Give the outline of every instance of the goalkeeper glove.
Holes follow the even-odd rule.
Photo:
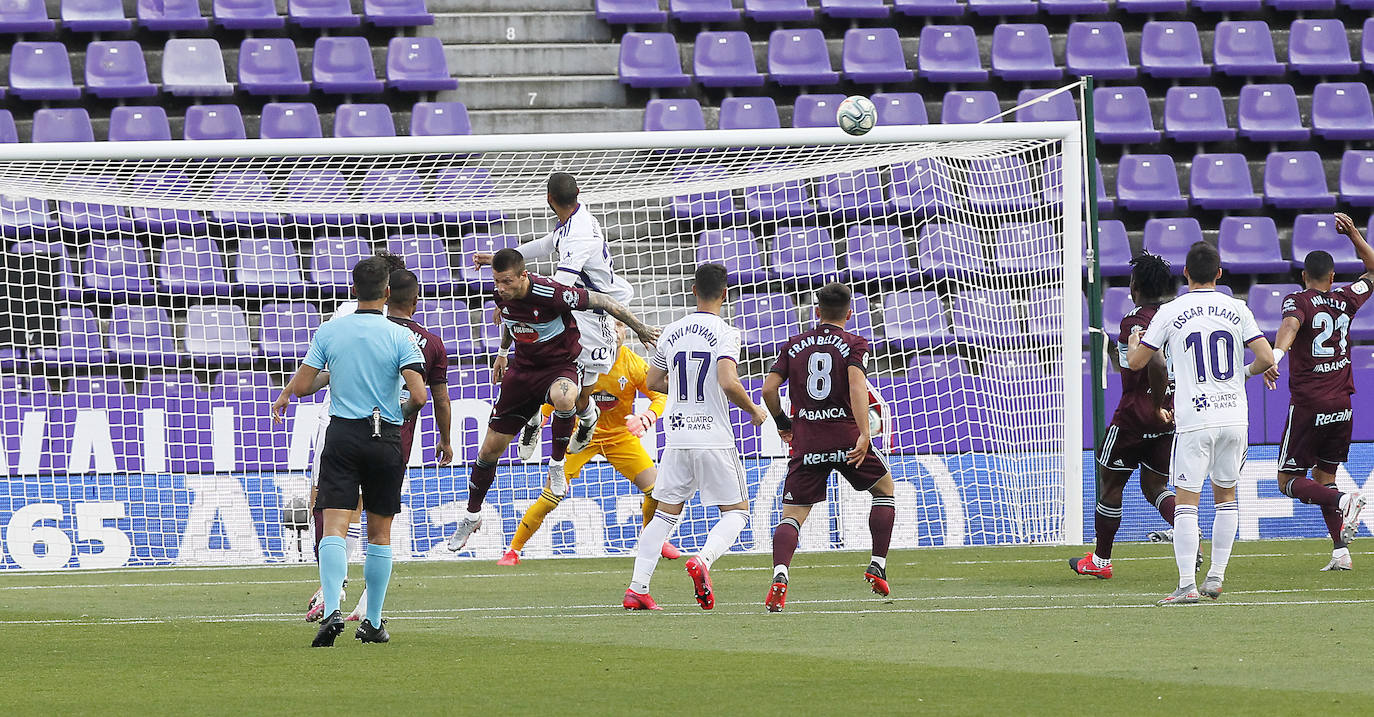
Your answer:
[[[626,416],[626,427],[629,432],[636,437],[642,437],[647,430],[654,425],[658,417],[652,410],[647,409],[637,413]]]

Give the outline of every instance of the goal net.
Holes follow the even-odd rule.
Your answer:
[[[292,403],[284,426],[273,426],[268,407],[305,352],[313,330],[348,299],[351,266],[381,248],[403,256],[423,284],[417,321],[444,339],[450,361],[454,466],[437,467],[432,403],[422,415],[393,542],[401,559],[448,559],[443,542],[465,508],[467,476],[495,397],[489,365],[500,339],[490,320],[490,272],[473,267],[470,256],[541,237],[555,226],[543,188],[551,171],[576,175],[583,205],[602,223],[617,272],[635,287],[632,310],[661,326],[691,311],[690,276],[699,262],[723,262],[733,281],[726,317],[744,334],[741,374],[754,396],[782,341],[813,323],[813,291],[829,280],[846,282],[856,290],[851,330],[870,340],[870,381],[885,408],[876,446],[888,454],[898,491],[896,547],[1081,541],[1081,164],[1077,122],[881,128],[857,139],[833,129],[588,135],[31,145],[0,147],[0,227],[5,237],[0,319],[2,568],[43,569],[169,564],[241,564],[311,560],[306,506],[322,396]],[[640,493],[599,458],[573,479],[570,493],[527,547],[525,556],[629,554],[641,527]],[[740,415],[736,427],[752,497],[752,521],[734,550],[767,551],[779,513],[787,450],[770,424],[755,430]],[[506,455],[484,509],[484,527],[459,557],[495,558],[543,484],[547,432],[533,462]],[[834,483],[803,531],[803,549],[866,549],[869,497]],[[714,512],[692,502],[673,540],[689,551],[701,545]],[[661,436],[651,430],[643,441],[657,459]]]

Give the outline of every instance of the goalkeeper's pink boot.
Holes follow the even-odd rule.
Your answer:
[[[503,555],[496,563],[499,566],[516,566],[520,564],[520,560],[519,553],[514,550],[508,550]]]
[[[639,594],[627,588],[623,599],[622,606],[627,610],[661,610],[649,593]]]

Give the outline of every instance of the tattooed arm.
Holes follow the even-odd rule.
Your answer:
[[[588,291],[589,303],[589,308],[593,310],[603,310],[621,321],[634,332],[646,346],[653,347],[661,332],[659,328],[647,326],[641,321],[626,307],[608,295],[593,291]]]

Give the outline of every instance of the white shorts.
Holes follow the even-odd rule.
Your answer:
[[[1175,487],[1200,493],[1209,475],[1214,486],[1231,489],[1237,485],[1246,459],[1248,444],[1248,426],[1223,426],[1179,433],[1175,434],[1172,455],[1172,479]]]
[[[574,313],[580,334],[580,341],[582,349],[577,361],[583,372],[582,386],[594,385],[602,373],[609,373],[617,357],[618,343],[613,316],[592,312],[578,311]]]
[[[310,484],[312,488],[318,485],[322,454],[327,430],[330,424],[331,417],[327,410],[321,413],[313,446],[313,454],[310,472]]]
[[[661,503],[674,504],[684,503],[700,490],[702,504],[708,506],[732,505],[746,501],[748,496],[745,472],[736,447],[719,449],[703,448],[669,448],[664,450],[659,463],[657,480],[652,496]]]

